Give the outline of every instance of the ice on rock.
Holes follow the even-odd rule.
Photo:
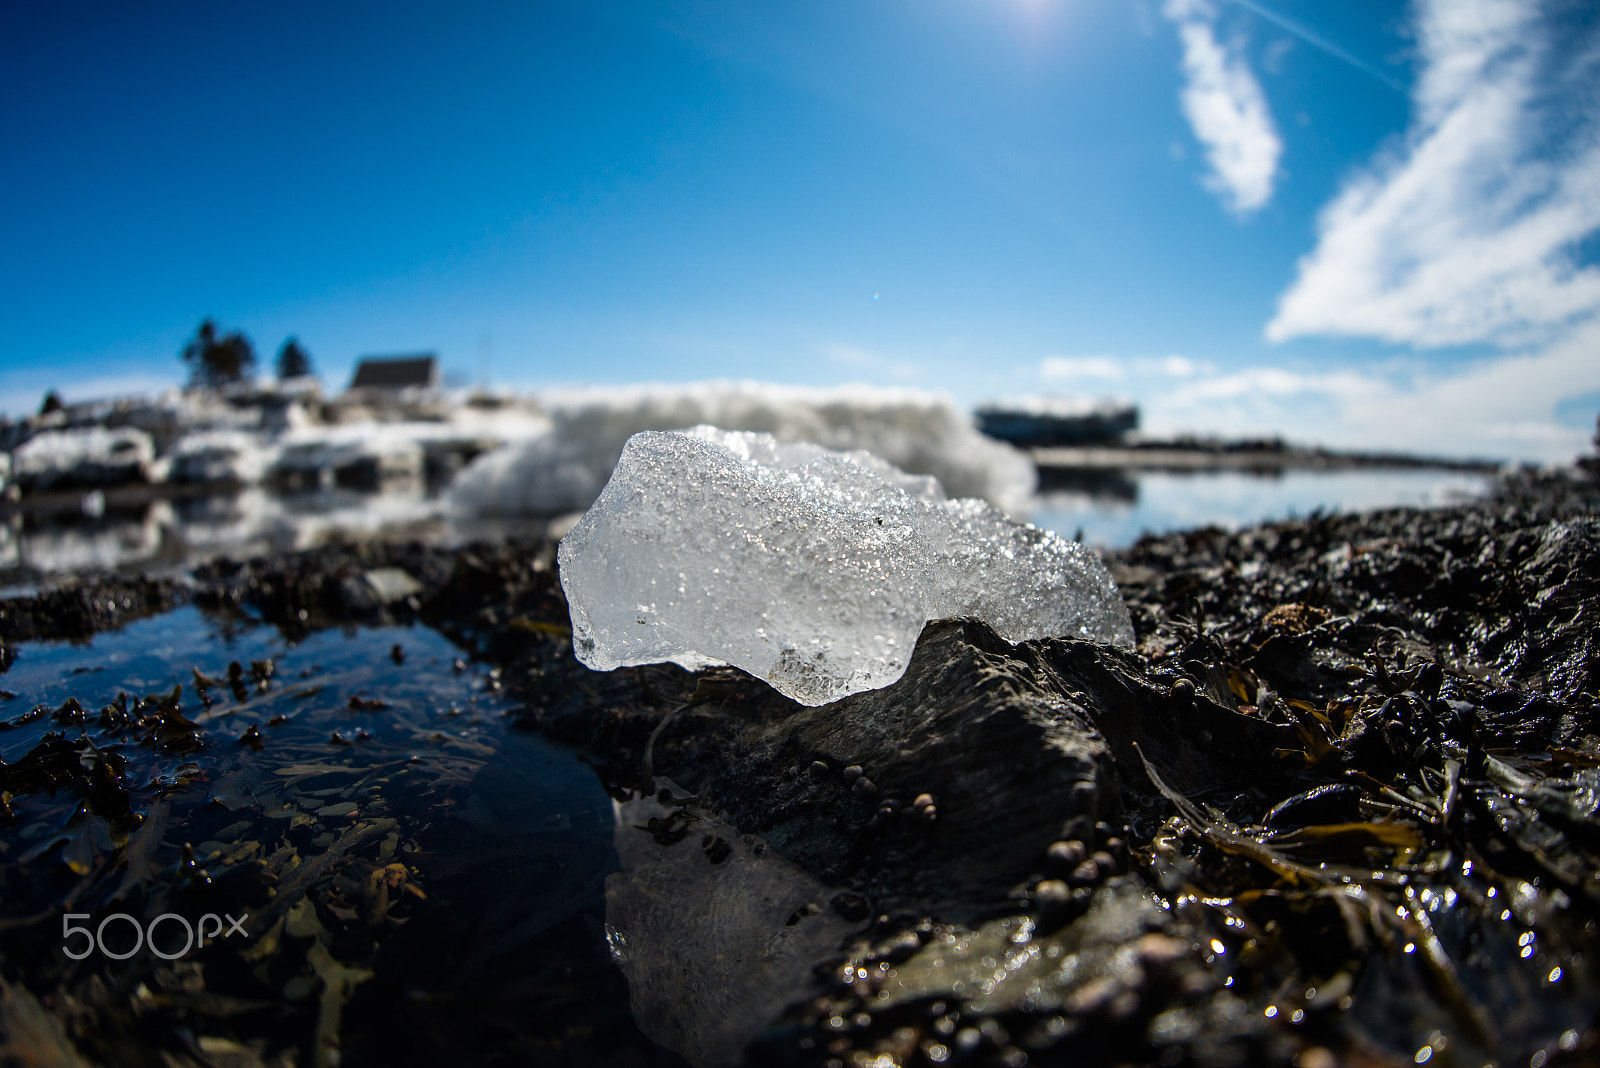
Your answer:
[[[582,663],[599,670],[668,660],[693,666],[720,659],[758,676],[801,704],[818,705],[892,683],[903,675],[923,625],[931,619],[975,615],[1011,642],[1060,635],[1130,646],[1133,634],[1127,610],[1106,568],[1091,552],[1052,533],[1012,521],[985,501],[947,498],[934,478],[910,476],[865,452],[840,452],[803,442],[781,443],[768,434],[700,427],[684,432],[643,432],[629,439],[608,485],[559,546],[560,577],[570,605],[575,650]]]

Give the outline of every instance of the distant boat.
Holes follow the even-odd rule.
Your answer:
[[[1139,428],[1138,406],[1126,401],[1059,397],[1021,397],[986,403],[975,410],[978,427],[984,434],[1023,448],[1109,443],[1118,441],[1126,434]]]

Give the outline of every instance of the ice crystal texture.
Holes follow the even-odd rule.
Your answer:
[[[643,432],[629,439],[611,479],[589,511],[559,544],[560,575],[571,609],[575,650],[582,663],[599,670],[664,661],[695,665],[719,659],[751,672],[801,704],[818,705],[892,683],[904,674],[921,628],[932,618],[980,617],[1010,642],[1055,635],[1131,645],[1130,617],[1106,568],[1091,552],[1052,533],[1015,522],[981,499],[948,499],[934,478],[910,476],[865,452],[839,452],[804,442],[780,443],[770,435],[700,426],[686,432]]]

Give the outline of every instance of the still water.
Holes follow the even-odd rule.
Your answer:
[[[1046,488],[1030,518],[1033,523],[1071,538],[1078,534],[1089,544],[1115,549],[1131,545],[1144,533],[1158,534],[1211,525],[1232,529],[1260,522],[1308,515],[1315,511],[1369,511],[1400,506],[1434,507],[1465,502],[1487,493],[1490,481],[1485,476],[1437,470],[1292,471],[1271,475],[1232,471],[1185,473],[1111,471],[1067,472],[1043,479]]]
[[[97,636],[89,643],[28,642],[0,681],[0,752],[9,789],[0,829],[0,953],[15,996],[75,1005],[73,1042],[97,1064],[142,1064],[201,1051],[206,1062],[238,1064],[677,1063],[638,1032],[604,940],[606,876],[618,869],[613,803],[593,770],[567,749],[509,725],[495,672],[470,663],[443,635],[421,625],[324,630],[293,641],[248,614],[216,615],[186,607]]]
[[[449,511],[447,499],[412,487],[409,492],[362,493],[344,490],[280,496],[256,488],[231,496],[155,502],[121,512],[97,507],[92,494],[86,496],[85,513],[0,519],[0,587],[22,588],[61,575],[101,570],[175,570],[218,556],[244,557],[377,536],[409,538],[451,544],[504,532],[538,533],[548,520],[463,521]],[[1414,470],[1296,471],[1271,476],[1232,471],[1177,474],[1153,471],[1095,470],[1044,472],[1041,493],[1028,518],[1069,538],[1080,532],[1088,543],[1114,549],[1131,545],[1140,535],[1214,524],[1230,528],[1324,510],[1369,510],[1402,505],[1433,506],[1457,503],[1482,495],[1490,485],[1487,477],[1450,471]]]

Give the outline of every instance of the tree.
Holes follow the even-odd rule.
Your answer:
[[[291,336],[283,344],[278,353],[276,360],[276,372],[279,379],[285,379],[306,376],[314,374],[310,355],[295,337]]]
[[[181,358],[190,369],[190,385],[216,388],[249,378],[255,370],[256,357],[252,344],[245,335],[236,331],[220,335],[215,320],[207,318],[198,327],[195,337],[188,342],[182,351]]]
[[[60,397],[54,389],[50,389],[43,396],[39,414],[45,415],[64,409],[64,404]]]

